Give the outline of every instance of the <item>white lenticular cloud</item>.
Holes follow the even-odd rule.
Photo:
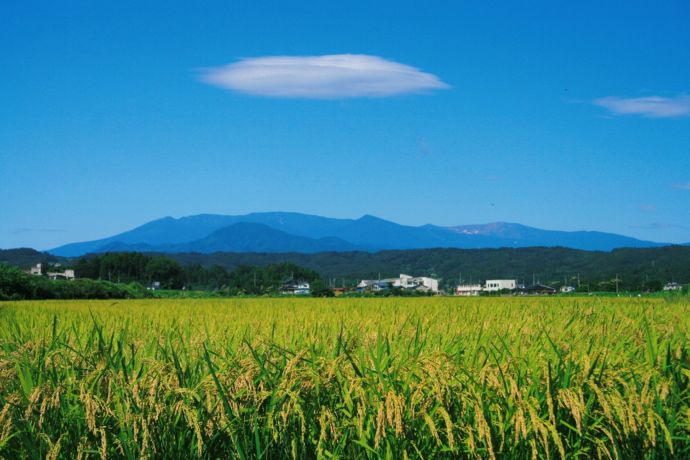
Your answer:
[[[668,118],[681,117],[690,115],[690,96],[681,95],[673,98],[653,96],[633,98],[607,97],[594,100],[594,104],[604,108],[617,115],[637,115],[650,118]]]
[[[201,79],[206,83],[247,94],[267,97],[290,98],[332,99],[367,97],[376,98],[448,88],[450,87],[433,74],[423,72],[413,67],[373,56],[363,55],[342,54],[319,56],[282,56],[247,58],[225,66],[203,70]]]

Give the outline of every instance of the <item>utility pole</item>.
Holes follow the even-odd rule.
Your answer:
[[[615,281],[616,285],[616,290],[617,296],[619,293],[619,278],[617,273],[616,275]]]

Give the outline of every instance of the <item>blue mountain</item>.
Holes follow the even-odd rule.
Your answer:
[[[286,212],[268,212],[234,216],[204,214],[179,218],[167,217],[153,221],[123,233],[99,240],[69,244],[50,250],[51,254],[70,257],[91,253],[114,251],[183,252],[302,252],[349,251],[355,250],[374,251],[390,249],[416,249],[441,247],[478,249],[483,248],[549,246],[562,246],[576,249],[608,251],[619,247],[654,247],[666,245],[610,233],[583,231],[572,232],[544,230],[513,223],[498,223],[444,227],[432,225],[406,226],[368,215],[355,219],[340,219]]]
[[[618,248],[627,247],[655,247],[666,246],[670,244],[646,241],[611,233],[592,231],[564,231],[544,230],[513,223],[498,222],[489,224],[448,227],[448,230],[477,238],[485,237],[493,239],[500,239],[505,247],[527,247],[536,246],[553,247],[558,246],[576,249],[608,251]]]
[[[215,231],[203,238],[191,242],[156,246],[152,246],[148,251],[173,253],[190,252],[204,253],[225,252],[245,252],[278,253],[290,252],[309,253],[338,251],[337,252],[353,251],[360,248],[336,237],[312,238],[290,234],[259,223],[247,222],[239,222]]]

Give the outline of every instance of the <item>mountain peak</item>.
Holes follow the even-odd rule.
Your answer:
[[[384,221],[384,219],[379,218],[379,217],[368,214],[364,214],[356,221]]]

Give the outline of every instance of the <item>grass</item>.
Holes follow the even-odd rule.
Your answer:
[[[7,458],[646,458],[690,458],[690,359],[688,349],[690,302],[686,299],[516,298],[461,299],[457,298],[303,299],[153,299],[149,300],[9,302],[0,304],[0,456]]]

